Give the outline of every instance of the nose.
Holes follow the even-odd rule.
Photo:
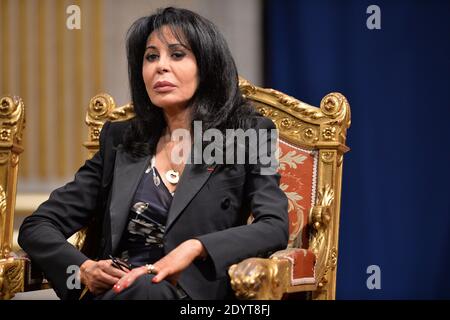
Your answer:
[[[164,73],[169,71],[168,61],[166,57],[161,56],[158,61],[158,65],[157,70],[158,73]]]

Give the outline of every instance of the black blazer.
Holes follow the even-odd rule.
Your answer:
[[[166,254],[186,239],[197,238],[202,242],[208,253],[208,259],[195,261],[180,275],[179,284],[193,299],[222,299],[232,297],[227,270],[233,264],[252,256],[264,257],[272,252],[286,247],[288,239],[287,197],[279,187],[280,175],[259,175],[259,165],[216,166],[214,170],[202,169],[192,164],[186,164],[169,211],[164,238],[164,247]],[[99,246],[93,259],[107,259],[109,254],[118,254],[117,250],[128,219],[131,202],[141,177],[150,160],[150,156],[135,159],[121,149],[123,131],[129,122],[106,122],[101,133],[99,151],[78,170],[73,181],[52,192],[48,200],[39,206],[35,212],[24,220],[19,233],[19,244],[43,271],[61,299],[77,298],[79,290],[68,290],[66,283],[68,277],[67,268],[71,265],[81,265],[88,257],[65,240],[94,219],[100,222]],[[268,118],[256,117],[256,128],[275,129],[273,122]],[[250,212],[254,217],[253,224],[246,225]]]

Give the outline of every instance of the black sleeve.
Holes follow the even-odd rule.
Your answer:
[[[214,264],[217,278],[226,276],[229,266],[250,257],[264,256],[273,251],[283,249],[287,246],[288,238],[288,204],[286,195],[279,187],[280,175],[267,165],[261,164],[258,158],[257,165],[248,165],[244,202],[249,206],[254,219],[251,224],[239,226],[197,237],[203,244]],[[262,118],[257,129],[276,129],[274,124],[269,118]],[[270,146],[271,138],[269,134],[266,141]],[[268,150],[271,157],[273,151]]]
[[[103,127],[100,137],[100,150],[78,170],[73,181],[53,191],[48,200],[41,204],[35,212],[24,220],[20,228],[18,241],[20,245],[31,258],[32,262],[37,264],[44,272],[46,278],[50,281],[58,296],[63,299],[67,298],[69,294],[66,282],[69,276],[74,274],[68,272],[67,268],[72,265],[79,266],[88,258],[67,241],[70,236],[88,224],[97,206],[98,196],[101,184],[103,169],[104,149],[105,141],[110,123],[108,121]]]

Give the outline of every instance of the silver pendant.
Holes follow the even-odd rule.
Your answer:
[[[166,178],[169,183],[173,184],[177,184],[179,180],[179,173],[176,171],[172,170],[168,170],[165,175]]]
[[[144,212],[148,207],[148,203],[142,202],[137,202],[133,207],[133,208],[137,214],[137,216],[138,216]]]
[[[155,175],[153,178],[153,179],[155,186],[159,186],[160,184],[160,179],[159,177]]]

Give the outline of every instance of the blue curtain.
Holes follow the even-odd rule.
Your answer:
[[[342,92],[351,103],[352,125],[348,132],[348,144],[352,150],[345,155],[341,216],[337,290],[337,299],[450,299],[450,24],[450,1],[363,1],[295,1],[266,0],[264,12],[265,24],[265,86],[278,89],[313,105],[318,105],[325,94],[334,91]],[[368,5],[377,4],[381,11],[381,30],[369,30],[366,25]],[[381,271],[381,289],[368,289],[366,281],[369,276],[366,268],[371,265],[378,265]]]

